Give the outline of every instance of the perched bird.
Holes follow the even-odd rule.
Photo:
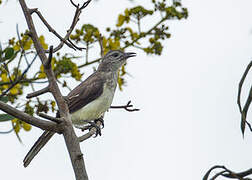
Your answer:
[[[102,119],[105,112],[110,108],[114,95],[116,89],[118,76],[118,72],[121,66],[125,64],[128,58],[136,56],[136,53],[131,52],[125,53],[119,50],[111,50],[103,57],[100,63],[96,72],[89,76],[86,80],[81,83],[76,87],[67,95],[66,99],[71,117],[72,122],[75,127],[81,129],[85,127],[89,123],[90,125],[95,127],[95,121],[98,120],[103,121]],[[32,160],[41,149],[50,139],[55,133],[50,131],[45,131],[39,138],[35,143],[26,156],[23,161],[25,168],[29,165]],[[99,134],[99,127],[97,127],[97,131]]]

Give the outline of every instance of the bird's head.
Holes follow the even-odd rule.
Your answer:
[[[102,59],[98,68],[98,70],[107,71],[115,71],[119,70],[120,67],[126,63],[126,61],[128,58],[136,56],[136,53],[130,52],[126,53],[120,50],[110,50]]]

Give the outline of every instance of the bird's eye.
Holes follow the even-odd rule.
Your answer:
[[[112,55],[113,57],[117,58],[119,55],[120,54],[116,53]]]

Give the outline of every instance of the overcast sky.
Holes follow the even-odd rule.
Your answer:
[[[142,179],[149,180],[158,179],[162,180],[173,179],[201,179],[206,171],[215,164],[225,165],[229,168],[236,171],[244,170],[252,167],[251,151],[252,147],[252,137],[250,132],[246,133],[243,140],[240,130],[240,116],[236,102],[238,82],[247,64],[251,61],[252,49],[252,21],[251,0],[240,1],[236,0],[182,0],[183,5],[189,9],[189,18],[184,21],[172,21],[170,28],[172,35],[171,39],[166,42],[162,57],[148,56],[136,50],[138,56],[130,61],[127,68],[132,77],[127,77],[127,85],[122,92],[117,91],[113,104],[124,104],[129,100],[142,111],[130,113],[120,110],[110,110],[105,117],[105,127],[102,131],[103,135],[95,139],[91,139],[81,144],[90,180],[112,180],[116,179],[125,180],[137,180]],[[55,179],[68,180],[74,177],[69,157],[62,136],[56,135],[32,162],[28,168],[23,167],[22,160],[32,145],[43,131],[34,128],[28,133],[21,133],[24,145],[19,143],[14,133],[0,136],[1,147],[0,152],[0,178],[34,180]],[[150,1],[146,0],[136,1],[132,3],[126,0],[99,0],[98,2],[94,2],[82,13],[80,23],[92,23],[101,28],[114,25],[118,13],[123,11],[127,7],[132,7],[140,2],[148,6]],[[71,22],[74,10],[68,1],[57,0],[51,1],[47,0],[41,1],[35,0],[28,3],[29,7],[38,7],[51,24],[63,35]],[[14,35],[16,24],[19,24],[20,32],[27,28],[19,4],[14,0],[9,0],[7,4],[0,6],[0,41],[4,42]],[[40,25],[38,31],[47,35],[47,30]],[[252,81],[248,81],[244,87],[248,89]],[[53,39],[51,43],[58,44]],[[247,94],[243,94],[244,101]]]

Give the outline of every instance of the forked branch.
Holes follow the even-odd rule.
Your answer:
[[[245,171],[236,173],[237,172],[234,172],[228,169],[224,166],[217,165],[215,166],[214,166],[208,170],[206,174],[204,175],[203,180],[214,180],[220,177],[223,177],[229,179],[246,180],[250,180],[252,179],[246,176],[252,175],[252,169],[249,169]],[[211,175],[212,171],[220,169],[219,172],[218,172],[210,178],[210,173]]]
[[[133,105],[132,106],[131,101],[127,101],[129,102],[125,105],[119,106],[110,106],[110,108],[119,109],[124,109],[129,112],[138,111],[141,109],[133,108],[132,109]]]

